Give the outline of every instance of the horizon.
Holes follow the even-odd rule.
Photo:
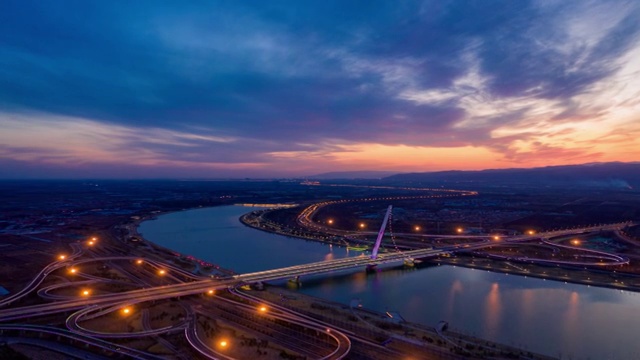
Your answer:
[[[280,1],[250,5],[239,3],[195,3],[142,1],[130,4],[90,3],[67,0],[54,3],[9,0],[0,5],[0,179],[258,179],[303,178],[330,172],[378,171],[404,173],[525,168],[640,161],[640,3],[632,1],[563,3],[559,2],[472,2],[412,1],[400,4],[385,2],[326,2],[315,4]]]
[[[555,168],[570,167],[586,167],[598,165],[609,165],[613,164],[620,165],[640,165],[640,162],[617,162],[597,162],[576,164],[554,165],[527,168],[523,167],[499,168],[492,168],[473,170],[467,170],[453,169],[432,171],[414,172],[409,172],[378,170],[331,171],[327,172],[297,176],[267,177],[168,177],[41,177],[0,177],[0,181],[23,181],[37,180],[70,181],[137,181],[135,180],[150,181],[262,181],[285,180],[304,180],[308,179],[315,180],[382,180],[388,177],[396,175],[423,174],[431,174],[455,172],[462,172],[475,173],[495,171],[524,170],[531,170]],[[323,178],[317,178],[333,174],[351,174],[347,177]],[[354,175],[363,173],[370,174],[370,176],[358,177]],[[371,176],[377,173],[386,174],[379,177]]]

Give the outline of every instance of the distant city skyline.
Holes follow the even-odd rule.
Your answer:
[[[615,161],[640,162],[640,4],[636,1],[392,1],[252,2],[111,2],[7,0],[0,3],[0,178],[186,178],[301,177],[328,172],[361,171],[415,172],[530,167]]]

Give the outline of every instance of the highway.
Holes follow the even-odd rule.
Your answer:
[[[80,322],[119,311],[124,307],[152,301],[206,294],[210,291],[228,290],[248,301],[257,301],[249,296],[234,290],[237,286],[248,283],[296,278],[303,276],[370,267],[382,264],[399,263],[464,251],[474,251],[503,244],[515,245],[541,242],[546,246],[584,251],[576,261],[523,258],[509,258],[505,260],[588,266],[618,265],[629,263],[627,258],[601,251],[581,249],[551,242],[547,239],[605,230],[618,230],[630,223],[596,225],[582,228],[558,230],[532,235],[504,236],[498,242],[487,239],[479,242],[447,246],[441,248],[417,249],[400,252],[385,252],[378,254],[377,258],[362,256],[323,261],[237,275],[216,279],[195,275],[170,264],[128,256],[113,256],[89,258],[80,258],[83,254],[81,247],[75,245],[73,255],[47,265],[23,290],[0,301],[0,306],[5,306],[0,312],[0,331],[37,331],[54,334],[81,341],[109,351],[114,351],[114,344],[98,339],[152,337],[162,334],[182,332],[190,345],[203,356],[214,359],[226,359],[231,357],[215,349],[197,333],[196,315],[215,317],[215,313],[208,313],[205,309],[194,310],[195,306],[186,307],[187,318],[161,328],[151,328],[147,312],[142,330],[124,333],[102,332],[81,327]],[[310,343],[309,347],[298,347],[293,340],[287,340],[290,332],[268,322],[261,326],[268,328],[274,339],[295,350],[315,358],[340,359],[347,355],[351,347],[350,339],[358,336],[280,307],[276,304],[269,304],[276,310],[267,317],[300,326],[311,331],[325,332],[335,344],[335,348],[321,356],[322,348]],[[87,297],[55,294],[51,292],[70,286],[95,284],[100,282],[115,284],[147,287],[118,293],[95,294]],[[144,279],[131,283],[98,277],[83,273],[81,265],[97,261],[109,263],[122,268],[124,274],[135,274]],[[69,330],[7,323],[68,312],[65,324]],[[73,276],[83,279],[39,288],[48,275],[63,268],[78,269]],[[243,303],[219,298],[217,308],[224,308],[219,301],[230,302],[226,306],[232,309],[227,316],[235,316],[240,322],[245,321],[239,315],[256,309]],[[16,300],[37,291],[38,296],[54,302],[15,307]],[[155,358],[137,350],[119,347],[117,351],[133,358]],[[152,285],[162,269],[162,279],[174,283],[158,286]],[[367,339],[358,338],[362,342]],[[7,307],[13,303],[14,307]]]
[[[0,330],[3,334],[6,332],[32,332],[39,335],[46,334],[63,337],[96,347],[108,352],[116,352],[120,354],[125,355],[133,359],[148,360],[163,360],[164,357],[154,355],[134,349],[123,346],[116,346],[109,342],[99,339],[75,333],[71,331],[48,326],[21,324],[0,324]]]
[[[34,305],[0,310],[0,322],[8,321],[33,316],[76,310],[90,305],[105,306],[116,304],[129,304],[205,293],[210,290],[217,290],[229,288],[241,283],[251,283],[265,281],[294,278],[307,275],[318,274],[388,263],[400,263],[407,259],[419,259],[433,257],[443,254],[459,251],[473,251],[498,244],[490,241],[480,243],[451,246],[433,249],[420,249],[408,251],[380,253],[375,260],[365,256],[345,258],[299,265],[238,275],[223,279],[212,279],[194,280],[187,282],[153,287],[112,294],[108,294],[78,299],[64,300],[49,304]],[[557,236],[580,233],[595,230],[592,228],[583,228],[515,237],[512,242],[521,242],[540,239],[549,236]],[[610,255],[606,262],[595,259],[591,262],[577,262],[578,265],[620,265],[629,261],[617,255],[599,252],[603,256]],[[613,229],[620,228],[623,224],[600,225],[596,229]],[[512,240],[504,239],[508,244]],[[132,259],[126,257],[118,259]],[[165,269],[171,266],[164,265]]]

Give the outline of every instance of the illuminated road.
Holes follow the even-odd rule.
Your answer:
[[[211,279],[199,280],[176,284],[153,287],[119,293],[96,296],[85,298],[59,301],[54,303],[29,306],[0,310],[0,321],[8,321],[27,317],[61,312],[79,309],[90,305],[107,306],[122,303],[136,303],[204,293],[210,290],[225,289],[241,283],[250,283],[282,279],[288,279],[307,275],[318,274],[388,263],[400,263],[407,259],[417,259],[433,257],[443,254],[459,251],[471,251],[493,246],[500,243],[488,241],[480,243],[451,246],[434,249],[419,249],[410,251],[381,253],[375,260],[365,256],[354,257],[324,261],[238,275],[228,278],[215,280]],[[514,242],[521,242],[553,236],[582,233],[586,231],[605,229],[609,230],[623,227],[625,224],[619,224],[603,225],[596,228],[573,229],[533,235],[521,236],[513,239]],[[591,262],[575,262],[579,265],[620,265],[628,263],[628,259],[612,254],[597,252],[603,256],[609,256],[606,262],[595,259]],[[504,239],[508,244],[511,239]]]
[[[196,314],[208,314],[193,307],[185,307],[188,318],[161,328],[151,328],[147,313],[141,331],[121,333],[103,332],[81,327],[80,322],[119,311],[125,307],[145,302],[196,295],[203,295],[216,290],[232,290],[242,284],[293,278],[318,274],[362,268],[391,263],[400,263],[463,251],[473,251],[503,244],[514,245],[543,242],[547,246],[576,250],[584,252],[577,261],[538,259],[513,257],[504,259],[510,260],[570,265],[608,266],[626,264],[630,260],[619,255],[598,251],[557,244],[546,240],[554,237],[574,235],[603,230],[617,230],[631,223],[619,223],[573,229],[559,230],[542,233],[509,237],[503,236],[498,241],[490,240],[431,249],[418,249],[400,252],[383,252],[375,259],[365,256],[337,259],[231,276],[226,278],[214,279],[194,275],[178,267],[160,262],[127,256],[114,256],[99,258],[77,259],[83,253],[78,246],[74,246],[74,255],[47,265],[25,289],[3,300],[0,305],[8,305],[35,291],[51,272],[64,268],[74,270],[72,275],[85,280],[46,286],[38,290],[39,296],[55,302],[26,306],[0,309],[0,327],[1,331],[38,331],[25,325],[7,324],[7,322],[67,312],[71,312],[65,323],[69,330],[39,328],[45,333],[57,334],[72,339],[79,340],[106,351],[116,351],[113,344],[99,338],[138,338],[178,332],[183,332],[188,343],[203,356],[214,359],[232,358],[216,350],[197,330]],[[275,311],[267,316],[315,331],[321,331],[335,342],[335,348],[322,358],[331,359],[340,359],[348,355],[351,345],[349,338],[358,336],[323,323],[271,304]],[[123,273],[137,275],[148,280],[130,284],[119,280],[106,279],[83,273],[81,265],[97,261],[115,264],[126,264],[130,268]],[[99,282],[114,284],[150,287],[116,293],[98,294],[82,297],[54,294],[50,292],[70,286],[87,285]],[[297,347],[294,341],[286,340],[286,331],[278,333],[267,323],[263,324],[291,349],[308,354],[319,354],[303,347]],[[117,352],[136,358],[152,358],[155,356],[119,346]],[[234,301],[230,306],[240,313],[254,312],[256,308]],[[150,285],[159,278],[175,283],[159,286]],[[232,291],[248,300],[255,301],[248,296]]]

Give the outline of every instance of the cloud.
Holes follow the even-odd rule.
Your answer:
[[[300,168],[300,156],[327,169],[340,165],[346,148],[375,154],[378,149],[410,149],[421,155],[425,149],[447,149],[454,160],[463,149],[484,149],[477,162],[514,166],[531,164],[533,160],[570,162],[590,159],[640,160],[626,148],[638,150],[636,141],[618,136],[610,151],[595,142],[611,131],[637,121],[640,90],[640,5],[633,1],[597,2],[471,2],[435,1],[391,3],[382,1],[347,3],[336,1],[309,3],[277,1],[248,5],[236,2],[139,2],[123,4],[63,1],[52,4],[26,0],[0,4],[0,105],[4,110],[2,121],[19,118],[24,127],[13,122],[0,140],[5,156],[21,161],[44,161],[65,166],[74,162],[117,163],[123,159],[150,166],[162,164],[215,164],[218,168],[238,166],[284,174],[291,167]]]

